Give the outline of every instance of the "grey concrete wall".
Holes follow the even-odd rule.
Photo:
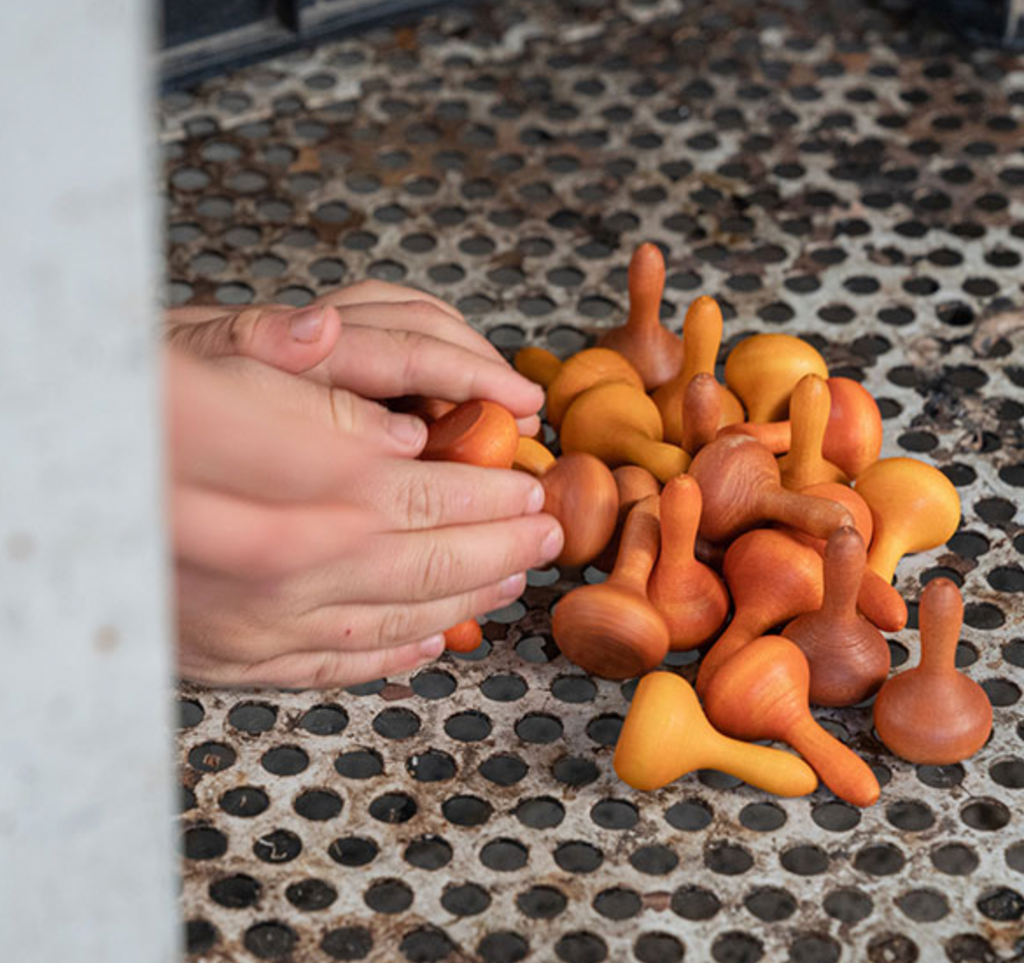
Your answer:
[[[39,963],[167,963],[178,955],[173,896],[176,855],[172,827],[170,640],[162,481],[155,296],[157,240],[151,146],[150,5],[129,0],[47,0],[0,4],[0,876],[0,960]]]

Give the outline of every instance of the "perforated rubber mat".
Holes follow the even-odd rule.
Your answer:
[[[368,276],[420,286],[452,300],[504,350],[535,342],[566,355],[624,316],[627,258],[642,240],[665,244],[670,272],[663,313],[677,331],[690,298],[711,293],[724,307],[729,342],[751,331],[792,331],[820,347],[834,372],[864,381],[885,415],[885,455],[908,453],[940,466],[957,486],[965,511],[960,531],[944,548],[903,560],[897,584],[910,601],[938,573],[962,584],[967,611],[958,660],[994,703],[994,737],[964,765],[917,767],[894,758],[875,740],[864,708],[816,712],[821,720],[872,764],[884,785],[879,804],[860,812],[821,789],[809,798],[782,801],[708,772],[647,795],[631,791],[613,776],[610,755],[633,687],[589,678],[558,655],[549,635],[550,607],[581,573],[536,571],[522,600],[488,619],[481,652],[347,692],[255,693],[180,687],[184,912],[190,960],[629,961],[1003,961],[1024,959],[1024,794],[1022,441],[1024,321],[1018,312],[1024,233],[1024,63],[1003,54],[967,50],[903,8],[772,0],[761,3],[529,2],[513,0],[265,64],[165,100],[169,301],[307,300],[328,287]],[[908,629],[890,639],[896,665],[917,661],[916,606]]]

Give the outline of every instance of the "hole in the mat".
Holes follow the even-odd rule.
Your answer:
[[[908,918],[917,922],[933,922],[943,918],[949,913],[949,906],[944,895],[934,890],[922,889],[908,891],[896,899],[896,905]]]
[[[228,722],[232,727],[252,735],[258,735],[271,729],[275,723],[277,716],[277,711],[276,707],[264,703],[246,702],[233,707],[228,714]]]
[[[931,851],[931,861],[937,870],[947,875],[959,876],[968,875],[976,869],[979,863],[978,855],[968,845],[957,843],[947,843],[939,846]]]
[[[527,684],[521,676],[513,673],[491,676],[482,682],[480,688],[485,697],[493,701],[502,702],[511,702],[522,698],[527,692]]]
[[[373,750],[367,749],[361,749],[342,754],[335,761],[335,769],[342,777],[357,779],[365,779],[374,777],[383,773],[384,769],[383,760],[380,754]]]
[[[374,882],[364,893],[364,901],[369,908],[379,913],[392,914],[403,912],[411,906],[414,898],[412,889],[400,880],[394,879],[385,879]]]
[[[190,750],[188,757],[189,763],[193,768],[200,772],[209,773],[219,772],[232,766],[237,758],[234,748],[221,743],[208,742],[199,745]]]
[[[313,821],[325,821],[336,817],[342,810],[342,798],[332,791],[324,789],[312,789],[304,792],[295,799],[294,806],[296,813],[306,819]]]
[[[328,931],[321,940],[320,947],[327,956],[333,959],[345,961],[350,961],[363,959],[368,956],[373,947],[373,936],[367,928],[356,926],[347,926]]]
[[[709,825],[713,817],[713,812],[710,806],[701,800],[693,799],[676,803],[665,812],[665,819],[674,828],[686,831],[700,831]]]
[[[674,870],[679,864],[679,856],[667,846],[659,844],[652,844],[639,848],[630,854],[629,860],[634,869],[648,875],[666,875]]]
[[[633,804],[622,800],[606,799],[597,803],[592,807],[590,815],[593,822],[605,829],[624,830],[632,828],[639,821],[639,812]]]
[[[518,720],[515,726],[516,735],[524,742],[535,744],[547,744],[555,741],[561,737],[563,729],[561,721],[555,717],[544,713],[531,713]]]
[[[827,934],[813,933],[801,935],[795,938],[790,946],[789,957],[793,963],[836,963],[841,954],[841,945]]]
[[[929,765],[918,765],[915,770],[918,779],[923,783],[933,788],[942,789],[952,788],[959,785],[963,780],[965,774],[963,766],[957,763],[939,766]]]
[[[564,806],[557,800],[551,797],[536,797],[521,801],[515,809],[515,814],[518,820],[526,826],[533,829],[546,829],[555,827],[561,824],[565,816]]]
[[[1002,760],[991,765],[989,769],[989,776],[998,784],[1010,789],[1024,789],[1024,760],[1017,758],[1011,758]]]
[[[414,676],[411,681],[411,686],[415,694],[422,698],[431,700],[442,699],[453,693],[457,687],[456,679],[451,673],[436,669],[427,669]]]
[[[522,893],[516,899],[516,904],[521,913],[529,918],[538,919],[551,919],[562,913],[568,905],[568,900],[562,892],[553,886],[537,885]]]
[[[384,709],[374,719],[372,725],[375,732],[385,738],[395,740],[402,740],[410,738],[418,732],[421,726],[421,721],[415,713],[408,709],[400,707]]]
[[[455,825],[466,826],[477,826],[486,823],[493,813],[493,808],[489,802],[476,796],[466,795],[459,795],[447,799],[442,805],[442,812],[446,820]]]
[[[213,827],[207,826],[188,827],[183,833],[182,846],[183,854],[186,859],[200,861],[218,858],[227,851],[228,839],[225,834]]]
[[[348,716],[345,710],[340,706],[332,704],[324,704],[313,707],[304,714],[298,724],[300,728],[315,735],[333,735],[342,732],[348,724]]]
[[[330,884],[322,880],[314,878],[307,878],[291,884],[285,889],[285,896],[289,903],[301,911],[314,912],[327,908],[334,903],[338,895],[337,890]]]
[[[482,864],[488,868],[500,872],[513,872],[522,868],[527,862],[529,853],[528,848],[517,840],[504,838],[491,841],[482,847],[479,857]]]
[[[752,891],[744,898],[744,905],[746,909],[759,919],[765,922],[776,922],[787,919],[797,910],[797,903],[794,897],[784,889],[773,887],[762,887]]]
[[[901,870],[905,864],[906,858],[898,848],[890,844],[883,843],[864,847],[856,853],[853,862],[855,868],[859,871],[875,876],[883,876],[895,874]]]
[[[823,905],[827,913],[833,918],[845,923],[855,923],[867,918],[873,911],[873,903],[869,895],[855,888],[843,888],[830,892],[823,901]]]
[[[529,952],[529,943],[525,938],[514,932],[508,931],[502,931],[489,934],[483,938],[477,946],[477,952],[485,963],[517,963],[525,958]]]
[[[385,823],[396,824],[405,822],[414,817],[418,809],[416,801],[410,796],[404,793],[395,792],[393,793],[385,793],[371,801],[368,811],[372,818]]]
[[[451,885],[446,888],[441,898],[441,905],[448,912],[458,916],[470,916],[477,915],[483,912],[490,906],[491,898],[485,889],[476,884],[468,883],[459,885]]]
[[[723,875],[739,875],[749,870],[754,865],[754,859],[750,852],[741,846],[725,843],[721,843],[707,848],[704,854],[704,863],[712,872]]]
[[[420,782],[437,782],[453,778],[457,770],[456,762],[452,756],[445,752],[433,749],[409,757],[406,762],[406,769],[413,778]]]
[[[835,832],[846,832],[857,826],[861,818],[859,810],[848,804],[837,801],[831,801],[816,805],[812,811],[812,818],[816,824],[824,829]]]
[[[261,759],[261,765],[269,773],[280,776],[286,776],[298,774],[306,769],[309,763],[309,758],[306,752],[297,746],[286,745],[273,748],[264,753]]]
[[[974,829],[984,831],[996,831],[1003,828],[1010,820],[1010,811],[1004,804],[994,799],[978,799],[964,806],[960,813],[960,817],[965,824]]]
[[[491,719],[483,713],[472,709],[454,715],[448,718],[445,723],[445,732],[453,739],[464,742],[473,742],[483,740],[490,734],[492,727]]]
[[[279,829],[270,832],[258,838],[253,845],[253,853],[261,861],[274,864],[289,862],[298,857],[303,848],[301,839],[295,834],[287,830]]]
[[[421,927],[406,935],[402,940],[399,946],[400,951],[410,963],[434,963],[447,957],[456,949],[455,945],[443,930],[427,927]]]
[[[684,945],[675,937],[669,933],[643,933],[634,944],[633,951],[635,958],[642,963],[678,963],[684,958]]]
[[[670,905],[673,912],[682,918],[695,921],[706,920],[713,918],[721,908],[721,903],[717,896],[711,891],[697,886],[687,885],[679,888],[672,895]]]
[[[211,881],[208,890],[210,898],[217,904],[230,909],[240,909],[255,905],[258,901],[262,891],[262,886],[259,881],[248,875],[241,873]]]
[[[246,930],[243,940],[244,947],[254,956],[260,959],[279,959],[290,954],[298,938],[294,930],[284,923],[273,921],[256,923]]]
[[[593,701],[596,695],[597,689],[595,683],[586,676],[558,676],[551,685],[551,694],[560,701],[576,704]]]
[[[978,910],[986,917],[998,922],[1015,922],[1021,920],[1024,915],[1024,897],[1018,892],[1007,887],[998,887],[986,891],[977,902]]]
[[[755,963],[763,957],[763,944],[753,936],[743,932],[733,931],[718,936],[713,943],[711,951],[713,959],[719,963]]]
[[[811,845],[798,845],[783,851],[780,857],[781,864],[788,871],[797,875],[806,876],[821,874],[827,871],[829,860],[828,854],[819,847]]]
[[[378,855],[379,848],[376,842],[370,838],[353,836],[335,839],[328,848],[328,854],[330,858],[341,865],[351,867],[358,867],[368,864]]]
[[[624,721],[623,715],[611,713],[596,716],[587,723],[586,732],[589,738],[599,745],[608,746],[615,746]]]
[[[491,782],[501,786],[511,786],[523,779],[528,771],[528,766],[520,757],[509,753],[502,753],[490,757],[481,763],[478,772]]]
[[[269,806],[270,801],[266,792],[256,787],[248,786],[242,786],[227,791],[220,797],[219,804],[221,809],[230,815],[243,818],[252,818],[264,812]]]
[[[583,757],[566,755],[557,760],[552,767],[552,774],[557,781],[571,787],[578,788],[589,784],[597,780],[600,775],[600,771],[596,763],[591,759]]]
[[[452,848],[443,838],[433,835],[424,835],[412,841],[406,848],[403,854],[403,859],[411,865],[431,871],[441,868],[449,863],[453,854]]]
[[[603,853],[596,847],[584,841],[571,841],[559,845],[554,852],[554,858],[557,865],[566,872],[575,873],[589,873],[597,869],[603,862]]]
[[[558,957],[566,963],[600,963],[607,958],[608,953],[606,945],[602,939],[594,934],[582,931],[567,934],[561,937],[555,945],[555,951]]]
[[[935,817],[930,807],[921,801],[911,800],[898,800],[886,807],[886,818],[894,826],[899,829],[910,832],[918,832],[931,827],[935,821]]]

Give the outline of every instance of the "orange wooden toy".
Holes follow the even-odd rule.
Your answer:
[[[789,402],[791,433],[791,443],[788,451],[778,462],[782,484],[791,491],[800,491],[812,485],[828,482],[843,482],[847,480],[845,474],[823,456],[823,444],[831,405],[830,394],[826,381],[817,375],[808,373],[796,384]]]
[[[815,790],[818,780],[813,771],[804,761],[789,753],[732,739],[717,731],[708,721],[692,688],[684,679],[670,672],[652,672],[640,680],[619,737],[614,756],[614,768],[620,779],[635,789],[648,791],[662,787],[697,769],[715,769],[736,776],[751,785],[781,796],[803,796]]]
[[[812,766],[825,784],[839,797],[858,806],[871,806],[881,794],[878,781],[866,763],[822,728],[811,715],[808,702],[809,669],[807,661],[800,649],[790,640],[777,636],[763,636],[751,642],[722,665],[715,674],[703,694],[704,705],[710,722],[724,732],[740,739],[773,739],[783,741],[797,749]]]
[[[649,391],[667,382],[679,372],[683,359],[683,341],[663,326],[660,319],[660,306],[665,283],[665,267],[663,255],[657,245],[646,243],[639,246],[633,254],[629,267],[628,282],[630,307],[626,323],[607,332],[599,339],[598,346],[615,350],[625,357],[641,375],[645,389]]]
[[[824,595],[821,609],[797,617],[785,627],[782,634],[797,644],[807,658],[810,670],[810,702],[825,706],[846,706],[853,705],[874,694],[887,678],[891,661],[888,645],[877,629],[857,611],[857,602],[863,575],[866,570],[866,551],[863,539],[854,528],[841,528],[828,538],[824,559]]]
[[[651,496],[638,503],[629,514],[622,536],[618,560],[605,583],[583,585],[567,593],[556,605],[552,620],[552,634],[561,652],[569,659],[592,674],[611,679],[630,678],[652,669],[661,662],[669,648],[669,632],[663,618],[648,601],[646,587],[659,550],[659,497]]]
[[[827,367],[819,352],[801,339],[787,334],[764,333],[756,334],[741,341],[730,352],[725,365],[725,382],[745,406],[749,422],[771,422],[787,418],[789,398],[800,379],[807,374],[815,374],[823,378],[829,377]]]
[[[722,626],[729,611],[730,599],[724,583],[713,571],[694,557],[694,549],[702,502],[699,486],[694,478],[684,475],[668,481],[661,495],[661,552],[648,584],[648,598],[664,618],[670,633],[670,647],[674,650],[690,649],[708,640]]]
[[[951,580],[938,578],[928,583],[921,594],[919,614],[921,641],[921,664],[888,680],[875,699],[874,724],[880,739],[895,755],[918,764],[949,765],[970,757],[984,745],[992,729],[992,707],[984,689],[955,668],[956,649],[963,618],[963,605],[960,591]]]

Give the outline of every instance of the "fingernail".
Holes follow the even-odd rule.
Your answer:
[[[502,598],[517,598],[523,593],[526,583],[526,573],[517,573],[516,575],[510,576],[503,580],[499,584],[499,592]]]
[[[563,548],[564,542],[564,536],[560,525],[555,524],[544,538],[541,545],[541,550],[544,560],[549,561],[557,557]]]
[[[546,493],[544,488],[539,482],[535,482],[532,487],[527,502],[527,513],[537,513],[543,508],[546,498]]]
[[[423,421],[416,416],[397,414],[391,414],[388,418],[388,430],[392,437],[404,447],[413,448],[418,446],[426,441],[426,427]]]
[[[313,305],[292,314],[289,321],[289,329],[292,339],[304,343],[313,343],[319,340],[324,326],[324,309],[322,305]]]
[[[437,634],[419,643],[419,650],[422,657],[428,659],[437,659],[445,649],[445,640],[443,634]]]

